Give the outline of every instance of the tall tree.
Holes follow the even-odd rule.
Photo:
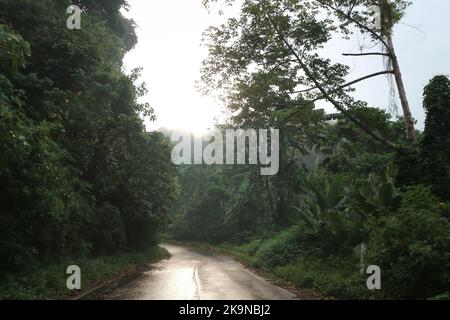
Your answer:
[[[125,250],[140,250],[156,243],[158,231],[165,226],[172,201],[175,171],[170,158],[170,144],[162,135],[145,132],[142,116],[154,117],[153,110],[146,104],[139,103],[138,99],[146,93],[145,86],[137,84],[139,69],[127,75],[122,70],[122,58],[137,43],[133,22],[122,15],[121,8],[126,7],[126,1],[2,0],[0,4],[0,146],[5,151],[0,158],[1,199],[0,212],[0,269],[19,269],[33,262],[52,261],[68,256],[113,254]],[[66,9],[69,4],[81,5],[82,13],[82,29],[69,31],[66,26]]]
[[[400,67],[399,61],[395,49],[393,39],[394,26],[400,21],[404,14],[406,9],[410,2],[402,0],[379,0],[376,2],[368,0],[339,0],[335,1],[325,0],[315,0],[332,12],[344,23],[340,27],[348,34],[353,32],[347,27],[351,25],[355,26],[361,33],[369,35],[374,43],[371,47],[379,43],[382,51],[378,52],[344,53],[345,56],[384,56],[387,60],[387,70],[392,69],[392,73],[395,79],[403,113],[403,117],[405,122],[407,140],[412,141],[416,140],[416,132],[414,126],[414,120],[412,116]]]
[[[424,89],[424,107],[426,111],[426,115],[425,128],[422,140],[420,144],[421,159],[423,167],[423,181],[429,184],[433,187],[433,191],[443,199],[450,200],[450,79],[446,76],[435,76]]]
[[[203,78],[207,87],[222,90],[226,93],[233,90],[232,84],[241,81],[245,73],[253,69],[274,72],[284,71],[291,81],[289,87],[278,88],[280,94],[286,93],[297,96],[302,100],[284,105],[291,111],[284,120],[288,121],[292,115],[300,111],[305,105],[321,100],[327,100],[342,114],[373,138],[389,147],[395,147],[392,143],[383,137],[367,123],[347,110],[361,105],[365,102],[355,100],[350,94],[354,84],[382,75],[396,75],[400,89],[403,87],[398,61],[394,53],[392,41],[392,27],[401,17],[406,7],[406,1],[396,1],[385,6],[382,12],[389,13],[390,20],[382,16],[386,23],[381,23],[382,29],[374,27],[375,14],[372,9],[374,1],[356,0],[329,1],[325,0],[276,0],[254,1],[248,0],[243,2],[240,17],[229,19],[225,25],[208,29],[206,42],[210,50],[210,57],[204,63]],[[373,41],[384,45],[387,52],[367,53],[363,54],[389,57],[392,67],[351,81],[347,81],[349,67],[339,63],[334,64],[329,60],[318,55],[317,50],[324,46],[334,35],[342,34],[347,37],[355,31],[355,27],[362,32],[368,33]],[[409,140],[414,140],[414,125],[403,90],[400,90],[402,101]]]

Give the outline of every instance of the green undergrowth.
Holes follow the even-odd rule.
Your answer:
[[[65,261],[49,265],[34,266],[25,272],[7,275],[1,279],[0,286],[0,299],[66,299],[81,293],[78,291],[70,291],[66,286],[66,280],[70,275],[66,274],[67,267],[71,265],[77,265],[81,268],[82,292],[102,284],[113,278],[126,273],[134,271],[148,263],[155,262],[169,257],[168,251],[160,247],[153,247],[146,252],[132,253],[126,253],[110,256],[91,258],[65,259]]]
[[[220,247],[221,250],[227,252],[240,258],[253,267],[257,268],[274,275],[278,279],[288,282],[303,290],[311,290],[319,293],[325,296],[332,297],[339,299],[364,299],[371,298],[365,284],[366,276],[361,274],[359,270],[357,257],[352,255],[344,256],[330,256],[326,257],[320,256],[312,252],[308,253],[300,253],[295,248],[295,242],[291,241],[292,231],[287,230],[270,239],[256,239],[252,241],[241,245],[223,244]]]

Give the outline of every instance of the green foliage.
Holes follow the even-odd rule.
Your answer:
[[[214,236],[218,227],[223,231],[222,238],[229,242],[221,247],[252,264],[303,287],[320,290],[339,298],[443,298],[449,293],[448,204],[440,203],[430,190],[417,185],[422,183],[432,186],[435,194],[443,201],[448,200],[450,183],[449,176],[449,93],[450,83],[447,77],[435,77],[426,88],[424,104],[427,111],[426,129],[423,136],[416,132],[421,145],[407,143],[404,130],[405,119],[392,120],[391,114],[355,99],[352,86],[348,86],[349,66],[333,62],[320,55],[320,49],[336,36],[347,38],[359,32],[375,46],[381,42],[384,52],[391,52],[387,39],[410,5],[408,1],[336,0],[249,0],[240,3],[240,14],[221,25],[207,29],[204,41],[210,52],[202,67],[203,91],[217,94],[225,103],[232,117],[219,129],[231,127],[250,128],[276,127],[280,129],[280,170],[277,176],[261,178],[248,166],[218,170],[199,168],[196,174],[188,170],[181,172],[182,186],[187,192],[176,219],[175,229],[201,234],[204,229]],[[380,265],[382,272],[382,292],[369,292],[365,286],[366,274],[360,273],[362,263]],[[325,98],[341,112],[333,116],[337,121],[327,121],[331,117],[316,109],[315,102]],[[369,252],[366,258],[353,252],[367,244]],[[197,175],[201,178],[202,188],[182,180],[195,181]],[[191,226],[196,219],[204,223],[197,230]],[[381,17],[375,16],[374,4],[381,8]],[[210,8],[214,0],[204,0],[204,4]],[[374,22],[378,17],[381,21],[381,28],[377,28]],[[207,213],[218,212],[215,219],[210,219]],[[213,192],[218,189],[223,193],[222,197]],[[226,0],[227,5],[237,1]]]
[[[14,271],[20,271],[34,264],[51,263],[73,257],[110,255],[125,251],[144,250],[158,241],[158,233],[167,223],[167,216],[173,201],[175,169],[170,159],[170,143],[161,134],[145,132],[141,115],[154,119],[153,110],[146,104],[139,103],[138,99],[146,93],[145,86],[136,84],[139,74],[139,69],[126,76],[121,69],[123,56],[137,43],[133,22],[122,16],[120,9],[126,5],[126,1],[73,1],[83,8],[82,30],[68,30],[65,26],[67,1],[0,0],[0,144],[2,151],[0,160],[0,279]]]
[[[366,133],[362,132],[356,125],[344,117],[340,116],[335,123],[327,126],[326,131],[320,142],[320,151],[324,157],[322,165],[328,171],[337,174],[345,174],[353,178],[366,180],[367,175],[371,172],[380,175],[384,175],[386,170],[386,164],[392,162],[395,154],[390,150],[388,150],[382,145],[373,142],[371,137]],[[365,107],[354,108],[349,112],[365,123],[370,123],[371,128],[387,139],[396,143],[401,144],[405,143],[404,134],[404,123],[400,120],[395,122],[391,120],[391,115],[384,110],[363,106]]]
[[[7,276],[0,284],[0,299],[56,299],[73,296],[74,292],[67,289],[66,284],[67,277],[66,270],[67,266],[74,264],[73,260],[68,259],[57,264],[45,265],[36,265],[32,267],[25,273],[21,273]],[[133,271],[137,266],[141,266],[153,261],[157,261],[164,258],[168,258],[169,254],[166,250],[159,247],[154,247],[141,253],[133,253],[121,254],[96,258],[88,258],[76,259],[76,264],[80,266],[82,270],[82,286],[84,290],[100,284],[126,272]]]
[[[386,172],[385,176],[381,179],[373,173],[370,174],[367,183],[363,184],[356,189],[359,189],[352,194],[352,198],[355,202],[354,208],[366,216],[368,216],[385,211],[393,210],[394,211],[398,209],[400,202],[400,191],[395,187],[392,170],[392,167],[389,167]]]
[[[220,182],[219,172],[212,167],[202,166],[187,166],[180,168],[179,191],[179,196],[178,203],[175,208],[176,212],[172,217],[171,224],[168,231],[173,238],[178,239],[207,241],[217,242],[225,239],[226,231],[225,220],[226,222],[226,211],[225,204],[228,199],[226,191]]]
[[[431,185],[435,193],[445,200],[450,200],[450,79],[446,76],[435,76],[424,89],[424,107],[426,114],[425,128],[423,138],[420,144],[420,158],[423,173],[421,179],[423,183]]]
[[[89,216],[90,221],[89,225],[90,231],[89,239],[92,244],[92,252],[97,255],[102,254],[112,254],[125,248],[126,244],[125,228],[121,219],[120,210],[116,207],[108,203],[104,203],[100,207],[95,209],[92,215]]]
[[[318,248],[325,253],[337,253],[357,245],[362,241],[364,229],[362,222],[361,216],[354,211],[349,205],[349,185],[344,176],[337,176],[331,179],[326,179],[323,189],[319,189],[309,182],[304,182],[310,192],[306,199],[306,206],[294,207],[298,212],[301,221],[300,224],[308,227],[303,232],[304,234],[303,241],[314,247]]]
[[[207,31],[204,41],[210,52],[202,67],[203,89],[221,96],[232,116],[221,128],[280,128],[280,171],[275,177],[261,177],[257,166],[181,167],[177,173],[170,159],[171,144],[162,134],[145,132],[143,117],[155,118],[152,108],[138,99],[147,93],[145,85],[138,85],[139,69],[126,76],[122,70],[123,56],[137,44],[133,21],[126,19],[120,11],[128,6],[125,0],[57,0],[2,0],[0,5],[0,188],[0,296],[7,298],[41,298],[65,293],[61,264],[77,260],[88,280],[101,279],[117,273],[136,261],[148,260],[149,255],[129,254],[107,258],[102,256],[155,247],[160,231],[168,227],[168,234],[177,239],[220,242],[225,240],[244,244],[227,247],[257,266],[304,287],[320,290],[340,298],[369,298],[354,247],[367,241],[368,251],[365,263],[380,265],[383,275],[383,290],[378,296],[386,298],[442,298],[449,292],[449,208],[450,184],[450,80],[444,76],[434,77],[424,90],[424,101],[427,117],[424,135],[417,149],[414,144],[393,151],[378,143],[353,120],[397,145],[404,145],[403,120],[393,121],[388,113],[353,99],[351,86],[345,86],[350,66],[332,62],[316,53],[336,35],[351,36],[357,29],[376,43],[388,35],[403,16],[408,5],[404,0],[380,1],[382,30],[373,29],[372,1],[334,0],[297,0],[243,1],[239,16]],[[316,109],[314,103],[323,99],[323,91],[328,91],[341,112],[336,123],[329,124],[323,111]],[[65,29],[65,9],[69,3],[80,5],[83,11],[82,30]],[[390,169],[393,163],[398,167],[396,174]],[[417,186],[418,181],[432,187]]]
[[[281,151],[280,169],[278,174],[272,177],[264,177],[260,175],[260,167],[251,165],[203,166],[181,166],[179,173],[179,195],[172,218],[169,234],[177,239],[184,238],[198,241],[200,236],[204,241],[232,240],[238,242],[246,241],[255,235],[270,229],[275,229],[289,225],[293,216],[289,205],[296,203],[296,196],[295,188],[299,183],[301,175],[293,176],[296,171],[303,170],[303,159],[305,158],[292,141],[289,134],[293,132],[297,132],[296,138],[304,134],[298,130],[282,129],[281,138]],[[250,126],[250,122],[257,123],[267,117],[261,111],[260,115],[254,115],[243,127]],[[234,120],[238,126],[238,113]]]
[[[302,290],[311,289],[331,297],[346,299],[363,299],[371,296],[365,285],[365,277],[359,273],[358,258],[354,255],[339,256],[333,255],[324,256],[300,250],[303,241],[300,227],[293,227],[276,234],[271,234],[264,238],[259,238],[247,243],[238,246],[234,245],[220,245],[221,249],[238,257],[253,266],[272,273],[278,278],[299,286]]]
[[[314,185],[306,181],[306,185],[313,193],[314,199],[310,205],[310,211],[319,223],[320,224],[325,220],[327,215],[329,215],[331,211],[335,210],[342,204],[345,199],[344,187],[345,183],[345,176],[337,176],[330,181],[326,179],[324,190],[319,191]]]
[[[379,0],[378,3],[381,13],[381,17],[382,25],[381,34],[386,35],[393,32],[394,25],[398,23],[403,17],[405,13],[406,8],[412,3],[404,0],[396,0],[392,1],[384,0]]]
[[[340,299],[367,299],[371,296],[365,285],[365,275],[361,275],[358,271],[356,257],[336,257],[332,256],[325,258],[312,255],[304,255],[299,257],[295,263],[279,266],[274,270],[274,274],[280,278],[296,285],[303,289],[312,289],[320,292],[328,296]]]
[[[2,153],[0,157],[0,176],[2,181],[0,213],[0,269],[10,269],[22,266],[38,258],[44,260],[56,255],[64,255],[73,249],[65,245],[70,233],[69,221],[83,193],[79,188],[79,182],[73,174],[73,169],[64,165],[70,155],[52,138],[61,128],[56,124],[45,121],[36,122],[29,118],[24,111],[28,102],[24,91],[14,87],[13,81],[25,78],[29,81],[36,83],[33,75],[26,77],[18,72],[17,67],[29,53],[29,46],[16,34],[5,26],[1,26],[0,43],[3,64],[0,75],[0,143],[2,147]]]
[[[298,226],[285,230],[276,235],[273,236],[264,241],[261,241],[256,252],[253,254],[257,256],[257,262],[261,267],[272,269],[278,266],[285,265],[296,260],[300,252],[298,244],[300,235]]]
[[[296,226],[276,233],[274,232],[266,233],[263,238],[256,238],[240,245],[226,244],[221,245],[220,248],[232,253],[246,260],[256,267],[264,269],[272,272],[276,267],[285,265],[290,263],[296,261],[300,253],[301,253],[299,245],[301,238],[300,228]]]
[[[382,215],[373,216],[368,220],[369,234],[365,265],[380,265],[382,272],[382,291],[370,293],[365,284],[368,275],[360,273],[360,262],[358,257],[351,252],[335,251],[325,255],[316,250],[326,238],[321,237],[312,243],[305,235],[306,230],[300,226],[291,228],[276,234],[269,234],[265,237],[238,246],[226,245],[220,247],[243,259],[252,265],[270,272],[279,278],[295,284],[301,288],[317,290],[329,296],[341,299],[398,298],[426,298],[441,299],[446,297],[445,293],[449,291],[449,253],[450,241],[449,222],[450,212],[449,207],[440,203],[427,187],[417,186],[408,189],[401,194],[402,203],[398,211],[387,211]]]
[[[21,36],[15,33],[8,27],[0,24],[0,56],[2,57],[1,66],[2,71],[10,70],[14,72],[17,72],[19,68],[23,67],[25,65],[26,59],[31,53],[29,43],[23,40]]]
[[[449,212],[439,204],[438,199],[431,193],[429,189],[421,186],[416,186],[410,188],[402,194],[402,205],[398,211],[371,221],[370,226],[370,239],[368,243],[367,263],[380,266],[383,273],[383,289],[382,293],[385,297],[398,298],[428,298],[440,294],[449,290],[450,271],[450,230]]]

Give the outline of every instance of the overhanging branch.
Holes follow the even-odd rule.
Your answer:
[[[340,90],[362,81],[381,75],[389,74],[393,74],[395,72],[392,70],[385,70],[387,71],[382,71],[371,74],[368,75],[357,79],[340,86],[337,88],[329,92],[329,94],[332,94]],[[301,93],[308,92],[317,89],[319,89],[315,86],[309,88],[291,92],[292,93]]]
[[[346,56],[385,56],[389,57],[390,55],[386,53],[376,52],[371,52],[369,53],[344,53],[341,55]]]
[[[355,124],[359,127],[370,136],[390,148],[395,148],[395,145],[389,141],[372,131],[367,125],[363,123],[357,118],[349,112],[337,101],[328,93],[322,85],[314,76],[312,72],[309,68],[280,31],[277,26],[268,14],[268,18],[278,35],[282,41],[286,46],[295,58],[305,73],[308,78],[312,81],[317,88],[328,101],[339,111],[346,117]]]

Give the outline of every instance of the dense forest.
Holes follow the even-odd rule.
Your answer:
[[[301,288],[318,292],[327,298],[359,299],[380,298],[450,298],[450,79],[445,75],[435,75],[423,89],[423,107],[427,113],[424,130],[416,130],[392,38],[394,26],[401,21],[409,5],[405,0],[378,0],[379,13],[373,10],[374,0],[240,0],[240,15],[205,31],[204,43],[209,53],[201,68],[201,90],[220,99],[232,116],[215,129],[280,129],[279,172],[274,176],[262,176],[258,165],[175,165],[171,159],[172,144],[168,132],[147,132],[143,119],[155,120],[155,111],[140,99],[148,93],[140,78],[140,69],[125,73],[122,59],[136,44],[135,24],[121,13],[127,8],[127,0],[0,0],[0,298],[39,298],[65,293],[65,268],[70,262],[85,261],[87,270],[98,277],[99,269],[128,264],[129,260],[155,259],[160,237],[209,245],[239,257],[246,263]],[[366,35],[378,52],[360,53],[384,58],[385,70],[349,82],[349,65],[331,62],[319,51],[335,37],[350,41],[356,33]],[[372,106],[358,99],[353,85],[377,76],[388,76],[399,97],[402,115],[395,117],[382,106]],[[377,264],[382,271],[382,290],[366,290],[366,267]],[[66,29],[68,5],[79,5],[83,15],[81,30]],[[318,101],[326,101],[337,112],[331,115],[316,106]],[[211,10],[216,1],[205,0],[204,5]],[[129,256],[151,251],[150,256]],[[235,0],[227,0],[225,5],[237,5]],[[59,287],[48,294],[45,288]]]
[[[146,104],[138,104],[138,98],[146,93],[146,87],[138,83],[139,69],[125,75],[122,66],[122,58],[137,43],[133,22],[124,18],[120,11],[126,1],[0,0],[0,189],[0,281],[5,285],[4,276],[41,264],[47,265],[71,257],[99,256],[140,251],[155,245],[158,241],[158,232],[166,224],[169,207],[174,197],[175,168],[170,159],[170,143],[162,134],[145,132],[143,117],[154,117],[153,110]],[[83,28],[75,30],[66,29],[66,10],[69,4],[78,4],[83,12]]]
[[[359,8],[353,7],[355,1],[249,1],[243,1],[240,17],[230,19],[220,27],[212,27],[205,33],[205,44],[210,52],[203,65],[202,76],[204,91],[220,95],[233,117],[220,128],[263,128],[274,127],[280,129],[280,170],[276,176],[263,177],[256,166],[183,166],[180,171],[180,194],[169,231],[173,238],[212,243],[242,258],[248,263],[302,287],[320,291],[332,297],[357,299],[368,298],[418,298],[447,297],[450,289],[450,108],[450,79],[445,76],[435,76],[423,90],[423,104],[427,117],[423,133],[414,129],[414,121],[410,122],[407,100],[402,101],[403,116],[395,119],[386,111],[357,100],[347,81],[348,65],[335,64],[320,55],[320,49],[331,39],[340,35],[349,40],[355,32],[367,33],[375,44],[387,44],[379,54],[388,59],[386,74],[395,78],[397,84],[402,82],[399,66],[392,42],[392,28],[402,17],[408,5],[405,1],[381,1],[382,29],[372,28],[374,16],[368,1],[359,1]],[[382,291],[369,291],[366,287],[366,268],[370,265],[380,266],[382,275]],[[318,100],[328,100],[339,112],[331,117],[314,106]],[[326,18],[318,14],[321,9],[329,13]]]

